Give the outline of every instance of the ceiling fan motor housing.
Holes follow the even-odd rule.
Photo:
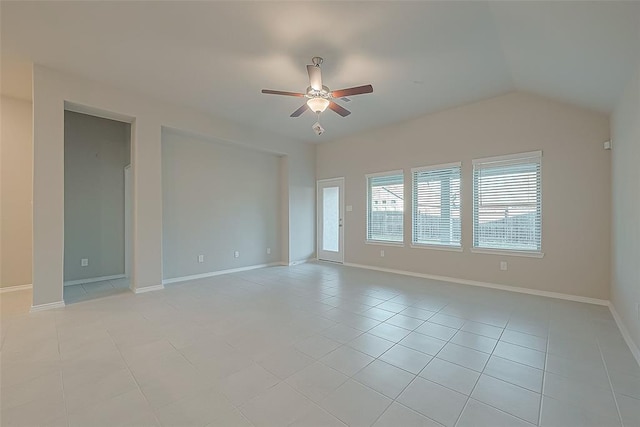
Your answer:
[[[345,101],[349,101],[348,96],[364,94],[373,92],[373,86],[367,85],[332,91],[326,86],[322,84],[321,67],[320,67],[324,59],[320,57],[312,57],[312,64],[306,66],[310,84],[307,88],[305,93],[280,91],[263,89],[261,93],[299,97],[306,98],[306,102],[299,108],[290,115],[290,117],[298,117],[307,110],[320,114],[328,108],[343,117],[348,116],[351,112],[333,101],[333,99],[341,99]],[[318,134],[322,133],[325,130],[321,130]]]
[[[306,97],[311,98],[319,97],[326,98],[330,98],[330,93],[331,93],[330,89],[326,86],[323,85],[321,91],[318,91],[309,86],[306,91]]]

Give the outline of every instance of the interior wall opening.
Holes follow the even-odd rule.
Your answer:
[[[131,124],[124,122],[71,111],[65,109],[64,123],[64,299],[67,304],[128,291],[130,286],[131,244]]]

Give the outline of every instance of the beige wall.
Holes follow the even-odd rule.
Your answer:
[[[608,117],[526,93],[513,93],[442,112],[317,146],[317,179],[345,176],[345,204],[353,206],[353,212],[345,212],[345,262],[420,273],[604,299],[609,299],[610,263],[610,152],[603,150],[602,143],[609,138]],[[366,193],[365,174],[402,169],[405,173],[405,200],[410,201],[410,168],[415,167],[462,161],[462,235],[464,251],[460,253],[429,249],[410,249],[410,203],[405,203],[405,247],[394,247],[365,243]],[[531,151],[543,150],[543,259],[471,253],[472,231],[472,159]],[[508,261],[508,271],[499,271],[500,260]],[[385,258],[380,257],[380,249],[385,249]]]
[[[281,261],[280,206],[280,158],[272,154],[169,131],[163,131],[162,140],[163,255],[163,278],[168,279]],[[204,262],[198,263],[198,255],[204,255]],[[240,251],[240,258],[234,258],[234,251]]]
[[[58,304],[62,300],[64,213],[64,107],[66,102],[81,107],[80,111],[105,112],[107,117],[128,119],[132,122],[133,232],[132,288],[139,292],[160,286],[162,281],[162,188],[161,134],[163,126],[231,143],[253,147],[287,157],[287,172],[286,199],[282,200],[282,209],[288,212],[288,225],[282,229],[282,238],[288,241],[288,253],[282,253],[282,259],[287,262],[310,258],[314,255],[315,239],[313,224],[315,205],[314,193],[315,183],[315,150],[313,146],[276,135],[257,131],[248,123],[239,124],[211,116],[200,111],[171,104],[44,67],[35,65],[33,76],[34,130],[33,287],[33,305]]]
[[[32,236],[32,106],[30,102],[1,96],[0,113],[0,199],[0,287],[31,284]]]
[[[64,280],[69,281],[125,274],[124,197],[124,167],[129,163],[130,139],[131,125],[126,123],[69,111],[65,111],[65,133],[64,138],[65,160],[64,169],[65,179],[64,218]],[[85,267],[80,266],[82,257],[89,259],[89,265]]]
[[[613,218],[612,239],[612,277],[611,300],[636,346],[635,352],[640,345],[640,316],[638,305],[640,301],[640,64],[632,79],[627,86],[612,116],[611,125],[613,146],[612,155],[612,199]],[[640,357],[637,352],[635,357]]]

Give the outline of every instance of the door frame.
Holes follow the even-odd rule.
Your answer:
[[[317,260],[322,261],[333,262],[343,264],[345,248],[344,244],[345,216],[345,177],[333,177],[335,178],[321,179],[316,181],[316,216],[317,220],[316,227],[316,256]],[[340,223],[339,228],[339,248],[340,260],[325,260],[320,257],[322,237],[321,234],[321,221],[322,217],[321,212],[321,198],[320,187],[324,184],[332,183],[332,180],[336,182],[341,190],[339,194],[339,219]]]
[[[132,175],[131,164],[129,164],[124,167],[124,183],[125,187],[124,194],[124,230],[125,248],[124,252],[125,258],[125,277],[131,280],[132,248]]]

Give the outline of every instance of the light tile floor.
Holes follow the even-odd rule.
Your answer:
[[[96,282],[72,285],[64,287],[63,297],[66,304],[71,304],[88,300],[129,292],[130,282],[128,278],[122,278],[124,279],[107,280]]]
[[[28,314],[31,292],[4,293],[0,298],[1,318],[0,376],[1,426],[152,426],[441,426],[640,426],[640,371],[606,307],[451,284],[326,264],[311,263],[298,266],[270,268],[173,285],[162,291],[136,295],[96,286],[94,294],[111,296],[82,302],[91,292],[90,286],[65,290],[66,302],[76,302],[62,309]]]

